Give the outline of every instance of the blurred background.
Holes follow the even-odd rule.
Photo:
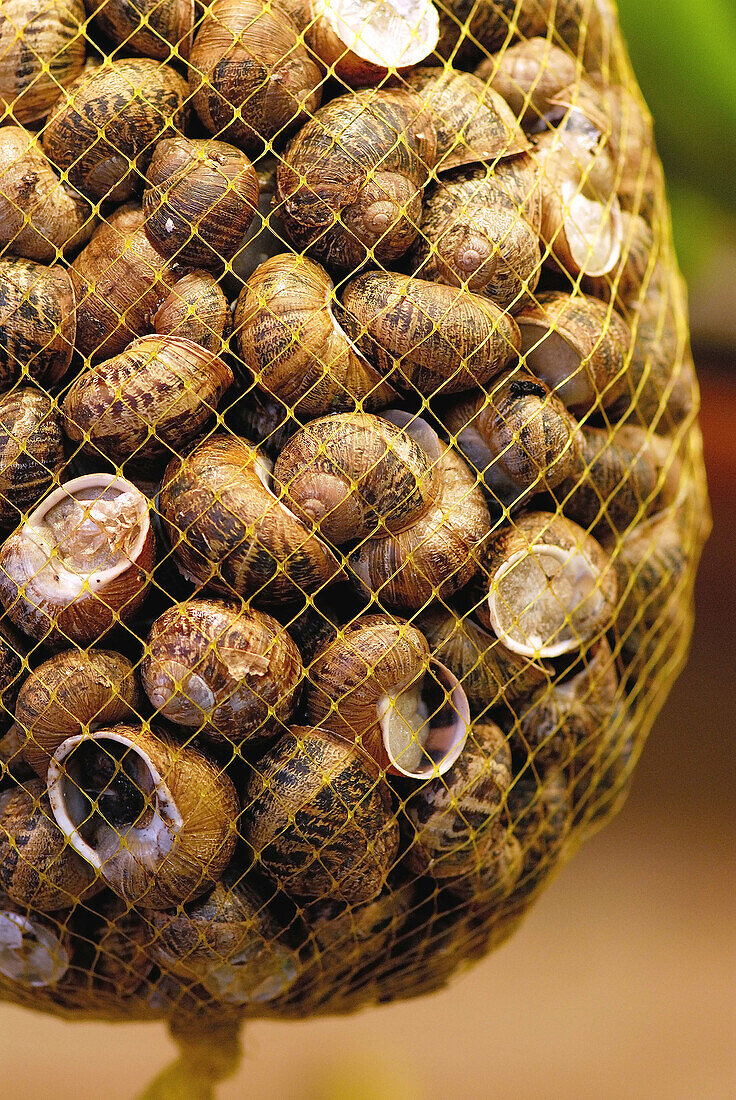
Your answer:
[[[435,996],[346,1017],[291,1024],[255,1023],[245,1031],[246,1058],[238,1076],[220,1087],[221,1100],[407,1100],[576,1097],[723,1100],[736,1094],[736,926],[733,795],[736,748],[734,685],[736,662],[736,583],[734,579],[736,512],[736,6],[732,0],[620,0],[621,17],[639,79],[654,115],[659,148],[667,168],[679,255],[691,289],[693,339],[703,394],[702,420],[715,524],[698,579],[698,618],[692,658],[655,727],[626,806],[616,821],[585,846],[548,889],[517,935],[504,947]],[[175,1053],[162,1025],[71,1025],[3,1005],[0,1009],[0,1098],[34,1100],[52,1092],[55,1100],[132,1100]]]

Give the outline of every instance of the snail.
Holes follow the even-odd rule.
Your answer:
[[[36,990],[54,985],[61,981],[69,969],[72,951],[71,938],[65,925],[47,916],[41,918],[23,907],[17,907],[7,900],[0,897],[0,975],[15,984],[32,988]]]
[[[640,215],[648,222],[652,221],[656,201],[655,194],[660,182],[659,177],[660,170],[656,156],[652,119],[640,96],[621,84],[604,84],[596,86],[611,127],[611,140],[617,152],[617,193],[623,207],[634,215]]]
[[[308,419],[330,412],[354,408],[359,403],[366,412],[389,404],[397,397],[396,392],[378,373],[347,335],[341,324],[342,315],[332,282],[324,268],[305,257],[284,253],[267,260],[251,274],[237,302],[234,317],[234,325],[239,354],[264,389],[293,410],[300,419]]]
[[[606,302],[612,301],[618,312],[626,315],[635,310],[651,285],[654,242],[653,233],[644,218],[622,210],[622,252],[617,266],[606,275],[596,278],[583,278],[583,289],[589,294]]]
[[[516,318],[521,334],[521,350],[528,369],[554,391],[575,415],[584,414],[599,404],[606,408],[614,404],[627,388],[625,373],[628,367],[631,336],[628,326],[611,307],[589,296],[556,292],[545,292],[537,295],[535,304],[527,306]]]
[[[170,128],[183,129],[187,91],[186,83],[172,67],[151,59],[143,58],[115,59],[84,74],[68,88],[49,118],[43,133],[43,148],[50,160],[67,175],[69,182],[95,198],[121,202],[132,195],[149,159],[152,147]]]
[[[64,430],[67,437],[93,457],[104,456],[117,465],[129,463],[131,468],[147,470],[154,464],[168,461],[203,433],[213,422],[218,405],[233,380],[232,372],[225,362],[199,345],[175,336],[148,335],[134,341],[118,356],[96,365],[78,376],[65,397],[62,406]]]
[[[305,36],[307,43],[328,70],[349,86],[375,85],[390,73],[417,65],[430,55],[436,46],[439,34],[438,12],[431,0],[381,0],[380,4],[372,0],[313,0],[308,5],[310,19],[301,18],[307,24]],[[286,9],[298,7],[292,2]]]
[[[73,642],[84,645],[97,641],[117,622],[130,620],[142,603],[155,561],[155,547],[147,500],[129,481],[111,474],[89,474],[75,479],[54,490],[31,512],[23,525],[0,546],[0,600],[13,624],[33,638],[58,647]]]
[[[63,438],[58,410],[50,397],[33,387],[21,386],[0,397],[0,527],[15,528],[21,520],[22,515],[33,507],[46,492],[64,464]]]
[[[447,286],[391,272],[372,271],[351,280],[344,290],[345,326],[367,358],[391,384],[404,389],[411,388],[425,395],[448,394],[472,388],[493,378],[516,356],[520,345],[519,331],[513,319],[489,300],[458,287]]]
[[[538,233],[520,213],[519,205],[501,183],[497,185],[494,170],[473,168],[443,180],[426,199],[422,215],[421,232],[409,253],[413,269],[421,277],[463,287],[488,296],[498,306],[513,312],[523,307],[539,281],[542,264]]]
[[[55,819],[74,850],[100,874],[113,891],[130,904],[163,910],[194,899],[218,881],[232,856],[236,840],[239,805],[234,786],[223,770],[191,746],[180,746],[161,731],[141,726],[118,725],[68,737],[55,751],[48,770],[49,798]]]
[[[425,637],[407,622],[384,614],[362,616],[347,626],[323,646],[310,663],[303,707],[310,722],[355,741],[388,773],[419,779],[445,774],[459,757],[468,735],[470,714],[467,698],[456,677],[430,653]]]
[[[95,221],[91,205],[75,188],[61,182],[55,174],[36,136],[19,127],[4,124],[0,129],[0,248],[6,253],[45,263],[52,263],[60,253],[68,253],[88,241],[94,229]]]
[[[259,195],[258,177],[248,158],[236,148],[222,141],[193,139],[177,136],[163,139],[156,146],[147,173],[142,205],[146,217],[145,230],[151,244],[163,255],[197,267],[219,270],[224,262],[232,260],[254,215]]]
[[[190,52],[195,12],[194,0],[134,0],[85,0],[89,14],[94,16],[96,25],[115,45],[124,46],[127,51],[168,62],[173,52],[173,60],[187,60]]]
[[[245,879],[236,879],[229,871],[226,879],[218,883],[210,894],[176,911],[144,911],[151,928],[149,951],[162,971],[202,985],[218,1002],[236,1005],[257,1005],[269,1002],[285,993],[293,984],[299,972],[300,964],[298,953],[280,940],[281,926],[269,911],[266,896]]]
[[[212,741],[238,743],[275,734],[288,722],[296,705],[303,669],[300,653],[284,628],[270,615],[219,600],[194,599],[169,609],[156,619],[148,637],[141,672],[143,686],[153,706],[169,721],[193,729]]]
[[[471,714],[484,715],[489,709],[502,702],[515,711],[519,702],[530,697],[541,685],[549,683],[550,673],[544,666],[513,652],[472,618],[437,603],[420,613],[416,619],[416,625],[426,637],[433,655],[447,666],[459,681],[468,698]]]
[[[535,129],[548,112],[554,98],[578,79],[578,65],[575,58],[545,37],[533,37],[508,47],[482,62],[476,70],[476,76],[503,97],[515,117],[528,129]]]
[[[520,129],[514,115],[500,95],[471,74],[444,67],[416,67],[404,79],[409,88],[419,96],[433,120],[437,134],[436,171],[443,172],[463,165],[509,157],[528,150],[529,142]]]
[[[439,413],[441,420],[469,463],[481,474],[488,489],[503,502],[518,503],[527,495],[557,486],[578,467],[580,452],[580,429],[558,396],[527,371],[516,369],[503,373],[489,385],[487,392],[482,391],[454,398]]]
[[[441,778],[433,778],[408,799],[406,813],[411,826],[407,856],[408,866],[417,874],[427,874],[441,886],[452,888],[452,881],[473,872],[490,835],[497,827],[511,779],[511,750],[504,734],[494,722],[474,723],[462,755]]]
[[[601,21],[598,6],[602,0],[533,0],[529,3],[519,3],[515,0],[444,0],[441,9],[441,37],[437,52],[443,57],[459,54],[463,60],[478,52],[478,45],[488,54],[498,50],[514,35],[526,39],[550,33],[565,43],[573,54],[577,54],[581,41],[581,27],[591,32],[585,36],[585,41]],[[590,47],[591,63],[595,61],[594,47]],[[599,31],[596,35],[595,47],[600,48]]]
[[[86,19],[83,0],[5,0],[0,15],[0,107],[10,111],[17,122],[23,125],[41,122],[61,94],[80,74],[85,60],[85,38],[82,29]]]
[[[194,109],[207,130],[249,152],[260,151],[262,145],[294,128],[303,118],[314,114],[319,105],[322,77],[318,67],[299,38],[292,20],[279,9],[265,8],[254,0],[215,0],[208,8],[196,35],[190,56],[190,93]]]
[[[40,777],[45,779],[51,758],[57,747],[68,737],[98,725],[108,725],[134,718],[140,705],[140,695],[133,666],[127,658],[113,651],[89,648],[83,651],[72,649],[56,654],[32,670],[22,685],[15,706],[15,720],[24,733],[23,754],[27,762]]]
[[[299,521],[269,489],[266,462],[251,443],[226,433],[215,434],[186,455],[172,460],[167,468],[161,490],[159,507],[179,568],[187,579],[224,594],[250,596],[276,604],[319,590],[334,578],[338,564],[329,549]]]
[[[160,335],[173,335],[193,342],[216,354],[225,351],[232,324],[232,317],[227,299],[212,274],[202,271],[195,271],[178,279],[153,317],[154,330]]]
[[[169,301],[171,292],[186,269],[160,255],[149,242],[144,229],[145,218],[141,208],[131,203],[120,206],[108,216],[96,231],[87,247],[76,257],[70,269],[77,300],[77,350],[86,357],[99,360],[119,355],[134,338],[150,333],[160,308]]]
[[[536,659],[553,657],[585,648],[612,625],[615,614],[617,590],[616,576],[607,553],[591,535],[563,516],[543,512],[526,512],[495,532],[488,546],[486,570],[490,582],[486,612],[483,608],[482,623],[487,617],[496,636],[513,652]]]
[[[583,754],[582,759],[574,762],[575,780],[572,796],[575,813],[575,827],[586,840],[618,812],[629,794],[640,747],[636,735],[632,731],[626,709],[619,698],[613,718],[587,754]]]
[[[23,756],[24,732],[17,723],[12,723],[4,732],[0,733],[0,769],[5,777],[9,777],[19,784],[33,778],[32,769],[27,765]],[[3,709],[8,709],[8,705],[3,701]]]
[[[121,1000],[129,998],[142,991],[155,965],[147,951],[149,934],[147,925],[139,914],[119,898],[107,893],[79,912],[73,912],[70,923],[74,936],[74,964],[55,993],[60,1002],[78,1007],[110,1003],[115,1009]]]
[[[462,457],[449,447],[445,447],[436,463],[440,488],[436,504],[410,527],[398,533],[369,539],[357,547],[350,556],[350,565],[355,578],[366,591],[375,595],[384,607],[418,610],[438,596],[446,599],[470,581],[478,570],[481,551],[491,529],[490,515],[476,476]]]
[[[74,290],[67,271],[60,266],[46,267],[27,259],[0,259],[0,390],[7,390],[18,381],[33,380],[46,387],[52,386],[64,376],[70,364],[74,348],[76,327]]]
[[[82,898],[87,899],[104,888],[104,884],[91,867],[71,848],[54,820],[43,783],[37,779],[31,779],[24,784],[0,793],[0,890],[17,905],[42,913],[71,908]]]
[[[520,843],[504,819],[488,832],[477,845],[474,864],[470,859],[464,872],[446,883],[447,888],[455,895],[471,904],[474,909],[484,907],[493,911],[493,923],[482,941],[478,957],[499,945],[508,934],[499,920],[503,902],[512,897],[524,867],[524,854]]]
[[[546,879],[553,873],[560,861],[570,833],[573,819],[570,791],[567,781],[561,772],[551,769],[538,776],[535,772],[527,769],[512,784],[507,796],[508,814],[512,834],[521,847],[522,857],[521,875],[505,907],[510,913],[527,907]]]
[[[427,451],[410,435],[388,421],[370,414],[357,412],[337,414],[312,421],[295,433],[280,453],[274,468],[274,480],[282,489],[282,498],[292,511],[308,525],[314,524],[321,535],[334,545],[379,534],[394,533],[411,526],[433,506],[438,494],[438,470],[435,464],[441,448],[433,433],[427,433]]]
[[[330,730],[295,726],[259,761],[245,787],[240,832],[262,870],[288,894],[301,898],[331,897],[353,904],[368,902],[381,893],[398,851],[399,829],[392,811],[389,790],[380,778],[377,766],[355,745]]]
[[[418,233],[422,192],[436,159],[436,134],[432,118],[416,94],[400,89],[379,89],[340,96],[321,108],[290,142],[277,173],[279,211],[286,233],[297,250],[308,250],[314,258],[342,271],[352,271],[367,260],[389,265],[406,251]]]
[[[13,722],[13,713],[17,696],[27,670],[25,660],[26,646],[22,639],[5,619],[0,624],[0,731],[5,731]],[[8,762],[7,748],[13,749],[12,743],[21,732],[15,729],[10,743],[0,754]]]

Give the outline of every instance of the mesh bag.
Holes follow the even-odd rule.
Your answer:
[[[306,1017],[429,992],[510,936],[551,876],[622,805],[648,731],[684,659],[691,631],[693,579],[709,521],[685,303],[653,133],[608,0],[280,0],[216,0],[204,10],[190,0],[0,0],[0,582],[3,709],[0,785],[0,996],[71,1018],[168,1019],[185,1052],[150,1095],[175,1095],[231,1071],[242,1017]]]

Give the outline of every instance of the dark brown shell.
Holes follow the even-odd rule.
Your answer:
[[[203,433],[214,419],[218,405],[234,379],[230,368],[219,358],[199,345],[175,336],[148,335],[135,341],[120,355],[90,368],[76,379],[63,402],[64,429],[68,439],[81,444],[84,451],[95,457],[102,455],[119,465],[129,462],[133,467],[149,470],[151,464],[167,462]]]
[[[294,727],[258,764],[246,786],[240,832],[253,851],[263,870],[288,893],[301,897],[332,897],[356,904],[369,901],[381,892],[398,850],[398,825],[392,813],[389,790],[380,778],[377,766],[357,747],[336,734],[309,727]]]
[[[186,83],[173,68],[151,59],[142,58],[120,59],[116,58],[81,76],[68,90],[50,117],[44,130],[43,143],[46,154],[58,168],[67,172],[70,182],[96,198],[120,202],[131,196],[146,165],[154,144],[171,129],[183,129],[187,91]]]
[[[21,687],[15,709],[16,722],[25,733],[24,757],[37,774],[45,779],[51,757],[57,748],[67,737],[100,725],[112,725],[129,718],[139,709],[141,696],[136,681],[134,667],[127,658],[113,651],[90,648],[83,651],[72,649],[58,654],[44,662],[31,672]]]
[[[141,668],[142,684],[153,705],[170,721],[197,730],[212,740],[236,743],[281,732],[293,713],[303,672],[300,654],[285,629],[270,615],[219,600],[194,599],[167,610],[153,623]]]
[[[203,271],[196,271],[178,280],[154,316],[153,323],[155,331],[160,335],[170,335],[189,340],[216,354],[224,352],[232,326],[232,316],[227,299],[213,275]]]
[[[261,481],[263,461],[254,447],[246,441],[226,434],[217,434],[195,448],[189,455],[172,461],[166,471],[160,495],[160,508],[180,570],[189,578],[218,592],[250,596],[273,604],[295,599],[327,585],[334,577],[338,568],[331,552],[295,518]]]
[[[0,625],[0,730],[5,731],[12,722],[13,711],[18,693],[24,677],[24,662],[25,644],[9,623],[3,621]],[[16,730],[9,747],[11,755],[14,755],[18,739],[22,737],[22,731]],[[8,760],[7,755],[2,758]]]
[[[0,527],[14,528],[21,520],[22,514],[28,511],[39,501],[61,469],[64,462],[63,439],[58,411],[55,404],[47,395],[32,387],[18,387],[0,398]]]
[[[0,108],[10,108],[13,118],[23,125],[40,121],[46,116],[64,89],[78,77],[84,64],[86,44],[82,28],[85,21],[83,0],[5,0],[0,11]]]
[[[174,59],[187,59],[190,52],[195,10],[194,0],[108,0],[85,0],[90,15],[94,15],[97,26],[113,42],[129,51],[160,60],[169,60],[173,47]]]
[[[235,333],[240,355],[262,387],[296,412],[303,419],[353,408],[359,403],[366,412],[390,404],[398,396],[353,343],[341,326],[341,313],[332,282],[324,268],[306,258],[292,254],[276,255],[260,265],[248,280],[238,300],[234,318]]]
[[[177,136],[158,142],[149,166],[142,201],[148,238],[158,251],[185,264],[218,270],[235,255],[250,224],[258,204],[259,190],[258,176],[248,158],[236,148],[222,141],[193,139]]]
[[[520,337],[515,321],[487,299],[463,289],[429,282],[390,272],[375,272],[361,275],[351,281],[344,290],[345,325],[365,355],[391,384],[404,389],[410,387],[425,395],[447,394],[471,388],[488,381],[500,372],[518,352]]]
[[[8,389],[17,381],[30,379],[46,386],[52,386],[63,377],[69,366],[74,348],[76,327],[74,290],[67,271],[60,266],[48,267],[23,259],[0,259],[0,390]]]
[[[546,879],[554,872],[561,857],[572,826],[572,804],[570,788],[563,774],[552,769],[540,776],[532,769],[527,768],[519,778],[515,779],[508,793],[508,815],[512,834],[521,847],[523,861],[521,875],[506,908],[512,912],[527,906],[532,895],[536,894]]]
[[[369,257],[380,263],[389,263],[405,252],[417,234],[421,209],[421,193],[435,161],[436,141],[434,123],[418,97],[409,91],[380,89],[340,96],[318,111],[290,143],[277,174],[279,213],[292,243],[332,267],[351,272]]]
[[[491,88],[503,97],[516,118],[528,127],[533,129],[545,117],[554,98],[575,81],[578,75],[578,69],[575,58],[545,37],[536,37],[514,44],[482,62],[476,70],[476,75],[480,80],[489,82]]]
[[[194,108],[205,127],[211,132],[249,151],[260,150],[263,143],[284,134],[319,107],[322,77],[319,69],[298,37],[295,26],[286,14],[276,9],[265,9],[255,0],[217,0],[209,7],[195,39],[190,58],[190,91]]]

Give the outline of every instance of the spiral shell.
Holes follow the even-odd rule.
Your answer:
[[[69,737],[56,749],[48,771],[49,797],[55,819],[74,849],[103,877],[109,886],[128,903],[160,910],[194,899],[217,882],[232,856],[237,836],[238,799],[232,783],[223,770],[190,746],[179,746],[162,732],[141,726],[119,725]]]
[[[583,289],[588,293],[606,302],[613,301],[615,308],[625,316],[629,316],[646,296],[644,291],[651,287],[654,280],[653,262],[654,242],[652,231],[643,218],[623,210],[621,217],[622,221],[622,253],[617,266],[606,275],[596,278],[584,278]]]
[[[70,364],[75,342],[75,295],[68,273],[60,266],[48,267],[23,259],[0,259],[0,390],[7,389],[17,381],[30,379],[51,387],[64,375]]]
[[[224,351],[232,326],[232,317],[227,299],[214,277],[210,273],[196,271],[179,279],[154,315],[153,324],[157,334],[174,336],[189,340],[216,354]]]
[[[398,850],[398,825],[392,813],[389,790],[380,779],[377,766],[354,744],[327,730],[296,726],[260,761],[246,785],[240,831],[264,871],[288,894],[309,898],[333,897],[355,905],[369,901],[381,892]]]
[[[0,13],[0,107],[10,110],[14,119],[23,125],[40,121],[46,116],[64,89],[79,76],[85,61],[85,39],[81,29],[85,19],[83,0],[6,0]]]
[[[31,387],[19,387],[0,398],[0,527],[13,528],[20,522],[23,514],[34,506],[48,489],[64,462],[63,440],[60,421],[55,405],[47,395]]]
[[[89,13],[94,15],[97,26],[113,42],[130,51],[161,60],[169,60],[173,48],[176,59],[187,60],[190,52],[195,10],[194,0],[100,0],[86,0]]]
[[[166,462],[201,435],[212,422],[221,399],[233,380],[232,372],[223,361],[199,345],[178,337],[151,335],[136,340],[121,354],[86,371],[75,380],[62,405],[65,432],[68,438],[82,445],[84,451],[93,456],[102,455],[119,465],[130,462],[131,468],[149,469],[151,464]]]
[[[141,703],[133,666],[127,658],[113,651],[89,648],[83,651],[73,649],[57,654],[41,664],[31,672],[21,687],[15,707],[16,721],[25,734],[23,756],[38,775],[45,779],[51,758],[57,747],[68,737],[98,725],[111,725],[134,716]]]
[[[389,404],[398,396],[353,343],[342,327],[332,282],[323,267],[305,258],[291,253],[273,257],[258,267],[248,280],[237,302],[234,324],[239,353],[262,387],[294,410],[297,416],[305,420],[329,412],[354,408],[358,402],[367,411]]]
[[[283,627],[271,615],[215,600],[195,599],[166,610],[153,624],[141,668],[142,684],[153,705],[170,721],[197,730],[209,739],[234,743],[275,734],[288,722],[294,709],[303,672],[299,651]]]
[[[28,909],[14,906],[9,900],[0,897],[0,975],[15,984],[38,991],[57,984],[67,973],[71,961],[72,949],[71,937],[64,925],[49,917],[40,918],[30,913]]]
[[[578,75],[578,69],[575,58],[545,37],[533,37],[508,47],[493,57],[483,61],[476,70],[477,77],[502,96],[516,118],[527,128],[534,128],[547,114],[551,103],[562,91],[574,83]]]

